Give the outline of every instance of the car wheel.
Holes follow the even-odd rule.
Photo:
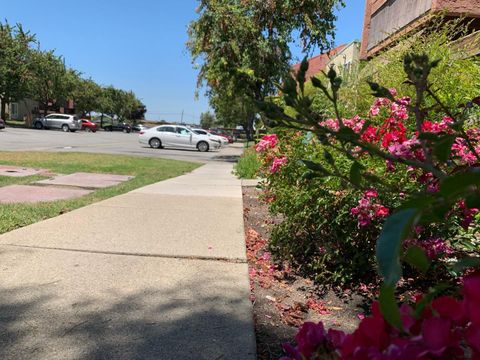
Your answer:
[[[156,138],[153,138],[149,140],[149,144],[151,148],[157,149],[161,148],[161,143],[160,139]]]
[[[68,125],[67,124],[63,124],[65,125],[62,125],[61,130],[62,128],[62,131],[66,132],[70,132],[68,131],[70,130]]]
[[[207,142],[202,141],[197,144],[197,149],[201,152],[207,152],[209,150],[209,146]]]
[[[35,126],[34,124],[35,129],[39,129],[37,130],[43,129],[43,124],[40,122],[39,121],[35,122]]]

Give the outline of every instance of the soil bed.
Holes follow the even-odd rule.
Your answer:
[[[306,321],[318,322],[322,321],[327,328],[333,327],[348,332],[352,331],[357,327],[362,311],[361,306],[364,299],[358,295],[348,296],[331,291],[326,294],[321,295],[314,283],[310,280],[297,275],[294,270],[282,269],[272,263],[267,247],[272,226],[280,220],[271,216],[265,203],[259,200],[260,190],[254,187],[243,187],[244,215],[248,258],[252,293],[251,297],[254,307],[255,326],[257,346],[257,358],[261,360],[279,359],[282,355],[282,343],[292,342],[299,326]]]

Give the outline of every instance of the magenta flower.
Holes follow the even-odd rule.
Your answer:
[[[275,158],[274,158],[273,162],[270,168],[270,172],[273,174],[277,173],[280,169],[282,167],[286,165],[288,161],[288,158],[286,157],[277,157]]]
[[[266,135],[261,139],[259,143],[254,146],[255,150],[258,152],[264,152],[264,151],[275,147],[278,143],[278,138],[276,134],[272,134],[270,135]]]

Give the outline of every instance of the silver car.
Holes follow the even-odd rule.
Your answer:
[[[82,125],[81,121],[78,117],[74,115],[62,114],[50,114],[44,117],[35,119],[33,126],[37,129],[48,129],[53,128],[61,129],[65,132],[74,132],[81,129]]]
[[[221,146],[221,141],[211,138],[207,135],[203,135],[197,134],[188,128],[183,126],[169,125],[162,125],[164,126],[155,127],[144,131],[140,131],[139,140],[140,143],[144,144],[156,149],[167,147],[175,148],[196,149],[201,152],[205,152],[211,150],[218,150]]]

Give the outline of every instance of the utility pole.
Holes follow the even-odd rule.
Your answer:
[[[184,114],[184,110],[182,110],[181,119],[181,125],[184,125],[183,120]]]

